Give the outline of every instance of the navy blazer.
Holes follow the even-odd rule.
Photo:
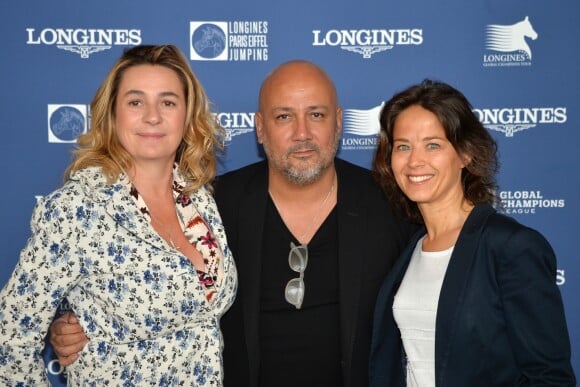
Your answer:
[[[342,367],[345,387],[363,387],[368,385],[368,361],[372,324],[372,315],[377,294],[384,277],[407,244],[412,231],[402,219],[397,220],[379,188],[374,184],[368,170],[336,158],[335,163],[338,183],[337,204],[339,255],[339,289]],[[227,235],[228,242],[238,269],[239,281],[238,293],[234,304],[222,318],[221,325],[224,338],[224,385],[237,387],[258,386],[260,361],[259,345],[260,279],[262,239],[268,196],[268,166],[266,162],[261,162],[221,176],[217,180],[215,196]]]
[[[501,386],[575,386],[575,379],[570,362],[570,344],[560,292],[555,282],[556,262],[553,250],[542,235],[506,216],[497,213],[491,206],[484,204],[474,208],[461,231],[452,254],[444,279],[437,308],[435,347],[435,370],[436,386],[446,387]],[[370,364],[370,386],[406,386],[406,369],[400,334],[393,317],[392,308],[394,296],[403,278],[418,239],[426,233],[424,229],[417,233],[383,284],[378,297],[375,313]]]

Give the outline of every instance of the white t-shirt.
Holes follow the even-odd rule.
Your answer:
[[[443,251],[431,252],[422,251],[423,236],[418,242],[413,253],[411,260],[402,282],[394,298],[393,309],[393,314],[401,334],[402,341],[407,357],[407,386],[420,387],[435,387],[435,331],[437,310],[440,292],[445,273],[454,247]]]

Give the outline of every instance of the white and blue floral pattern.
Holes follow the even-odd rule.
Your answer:
[[[221,356],[223,344],[219,323],[220,316],[232,305],[237,287],[236,270],[217,208],[211,195],[204,186],[191,195],[191,199],[214,235],[223,254],[223,276],[218,290],[211,302],[206,300],[205,292],[190,261],[170,246],[157,234],[130,195],[126,178],[122,175],[115,184],[107,185],[100,168],[88,168],[78,172],[61,188],[39,201],[33,213],[31,222],[32,234],[11,277],[0,294],[0,382],[4,385],[49,385],[41,355],[47,330],[61,301],[66,298],[91,341],[80,354],[80,359],[67,369],[69,385],[96,386],[221,386],[223,378]]]

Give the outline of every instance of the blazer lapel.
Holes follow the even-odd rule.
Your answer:
[[[346,184],[351,180],[345,175],[349,172],[341,167],[340,160],[335,160],[338,184],[337,201],[338,229],[338,237],[339,293],[341,336],[341,349],[346,365],[352,364],[353,347],[358,328],[357,324],[359,312],[359,300],[361,293],[362,269],[363,265],[351,259],[357,257],[364,253],[359,242],[365,239],[366,221],[366,214],[362,213],[360,203],[364,200],[360,187]],[[349,382],[351,371],[350,367],[343,367],[344,380]]]
[[[267,183],[268,184],[266,163],[264,169],[260,169],[253,179],[249,181],[241,195],[238,224],[237,259],[240,292],[244,294],[242,307],[246,339],[250,368],[250,377],[257,385],[259,366],[259,347],[258,318],[260,310],[260,291],[261,261],[263,241],[263,229],[268,197]],[[242,260],[245,256],[249,259]]]
[[[482,228],[488,216],[495,212],[492,206],[486,205],[478,205],[473,209],[461,231],[452,254],[444,279],[439,299],[436,322],[435,354],[436,374],[436,386],[444,386],[446,363],[453,339],[453,335],[455,331],[455,325],[459,318],[464,299],[463,298],[469,275],[476,253]]]
[[[341,327],[341,350],[345,356],[346,364],[350,364],[353,350],[353,339],[356,329],[356,318],[358,314],[358,302],[360,295],[361,271],[361,265],[352,261],[352,257],[356,257],[361,253],[359,241],[364,240],[364,229],[363,220],[355,197],[357,193],[346,187],[338,175],[338,219],[338,254],[339,276],[339,296]],[[350,370],[345,369],[344,380],[349,380]]]

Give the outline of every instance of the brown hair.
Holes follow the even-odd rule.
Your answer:
[[[381,129],[379,135],[379,141],[373,162],[373,174],[376,180],[392,203],[414,221],[422,222],[422,218],[416,203],[407,198],[397,184],[392,171],[391,160],[394,127],[397,118],[402,111],[413,105],[418,105],[436,115],[445,130],[446,136],[458,153],[469,156],[471,160],[462,171],[462,185],[465,198],[472,204],[488,203],[493,205],[497,204],[495,175],[498,169],[497,144],[473,112],[471,104],[462,93],[445,83],[430,80],[426,80],[421,83],[410,87],[394,95],[381,110],[380,119]]]

